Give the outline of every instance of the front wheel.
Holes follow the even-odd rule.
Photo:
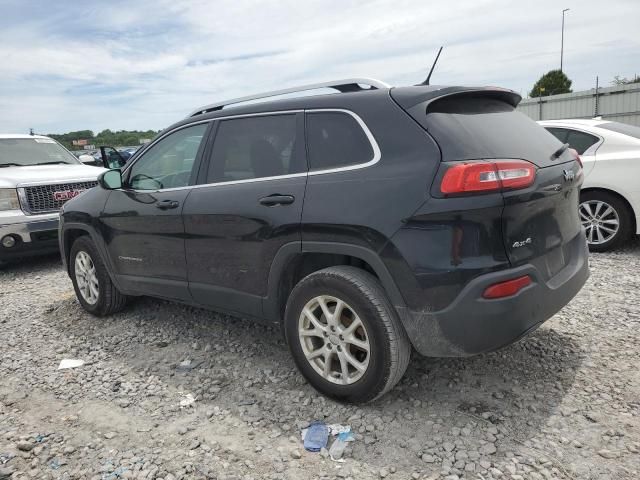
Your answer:
[[[377,279],[367,272],[354,267],[340,266],[325,269],[311,274],[300,281],[292,291],[287,304],[285,315],[285,332],[288,344],[297,367],[312,386],[325,395],[344,401],[358,403],[372,401],[390,390],[402,377],[409,362],[411,347],[406,333],[394,309]]]
[[[586,231],[587,241],[590,251],[601,252],[610,250],[620,245],[630,237],[632,224],[630,211],[624,201],[617,196],[604,191],[590,191],[580,195],[579,213],[581,222]]]
[[[97,316],[105,316],[121,310],[126,305],[127,297],[118,291],[111,280],[104,264],[92,240],[87,236],[81,236],[73,243],[70,254],[70,269],[71,277],[78,301],[86,311]]]

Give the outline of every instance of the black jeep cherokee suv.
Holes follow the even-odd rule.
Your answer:
[[[374,80],[356,79],[276,92],[203,107],[161,133],[120,170],[105,171],[96,187],[67,203],[61,213],[59,244],[80,304],[92,315],[108,315],[124,307],[128,296],[149,295],[282,324],[291,353],[302,374],[318,390],[337,399],[358,402],[373,400],[391,389],[403,376],[412,348],[426,356],[468,356],[505,347],[538,327],[574,297],[588,278],[587,247],[577,208],[583,169],[576,154],[515,108],[521,96],[506,89],[420,86],[395,88]],[[339,92],[239,105],[250,100],[319,87],[333,88]]]

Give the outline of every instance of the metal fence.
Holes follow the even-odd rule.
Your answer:
[[[522,112],[535,120],[567,119],[600,117],[604,119],[640,126],[640,83],[631,84],[602,88],[596,88],[585,91],[535,98],[523,99],[518,108]]]

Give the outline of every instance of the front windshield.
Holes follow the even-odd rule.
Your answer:
[[[27,166],[49,164],[76,164],[80,163],[77,159],[54,140],[47,138],[20,138],[6,139],[0,139],[0,167],[7,166]]]

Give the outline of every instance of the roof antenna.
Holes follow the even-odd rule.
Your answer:
[[[429,85],[430,79],[440,55],[443,48],[442,46],[441,46],[434,61],[427,77],[424,82],[423,82],[418,85]]]
[[[33,128],[28,129],[30,130],[29,133],[30,136],[34,136],[34,133]]]

